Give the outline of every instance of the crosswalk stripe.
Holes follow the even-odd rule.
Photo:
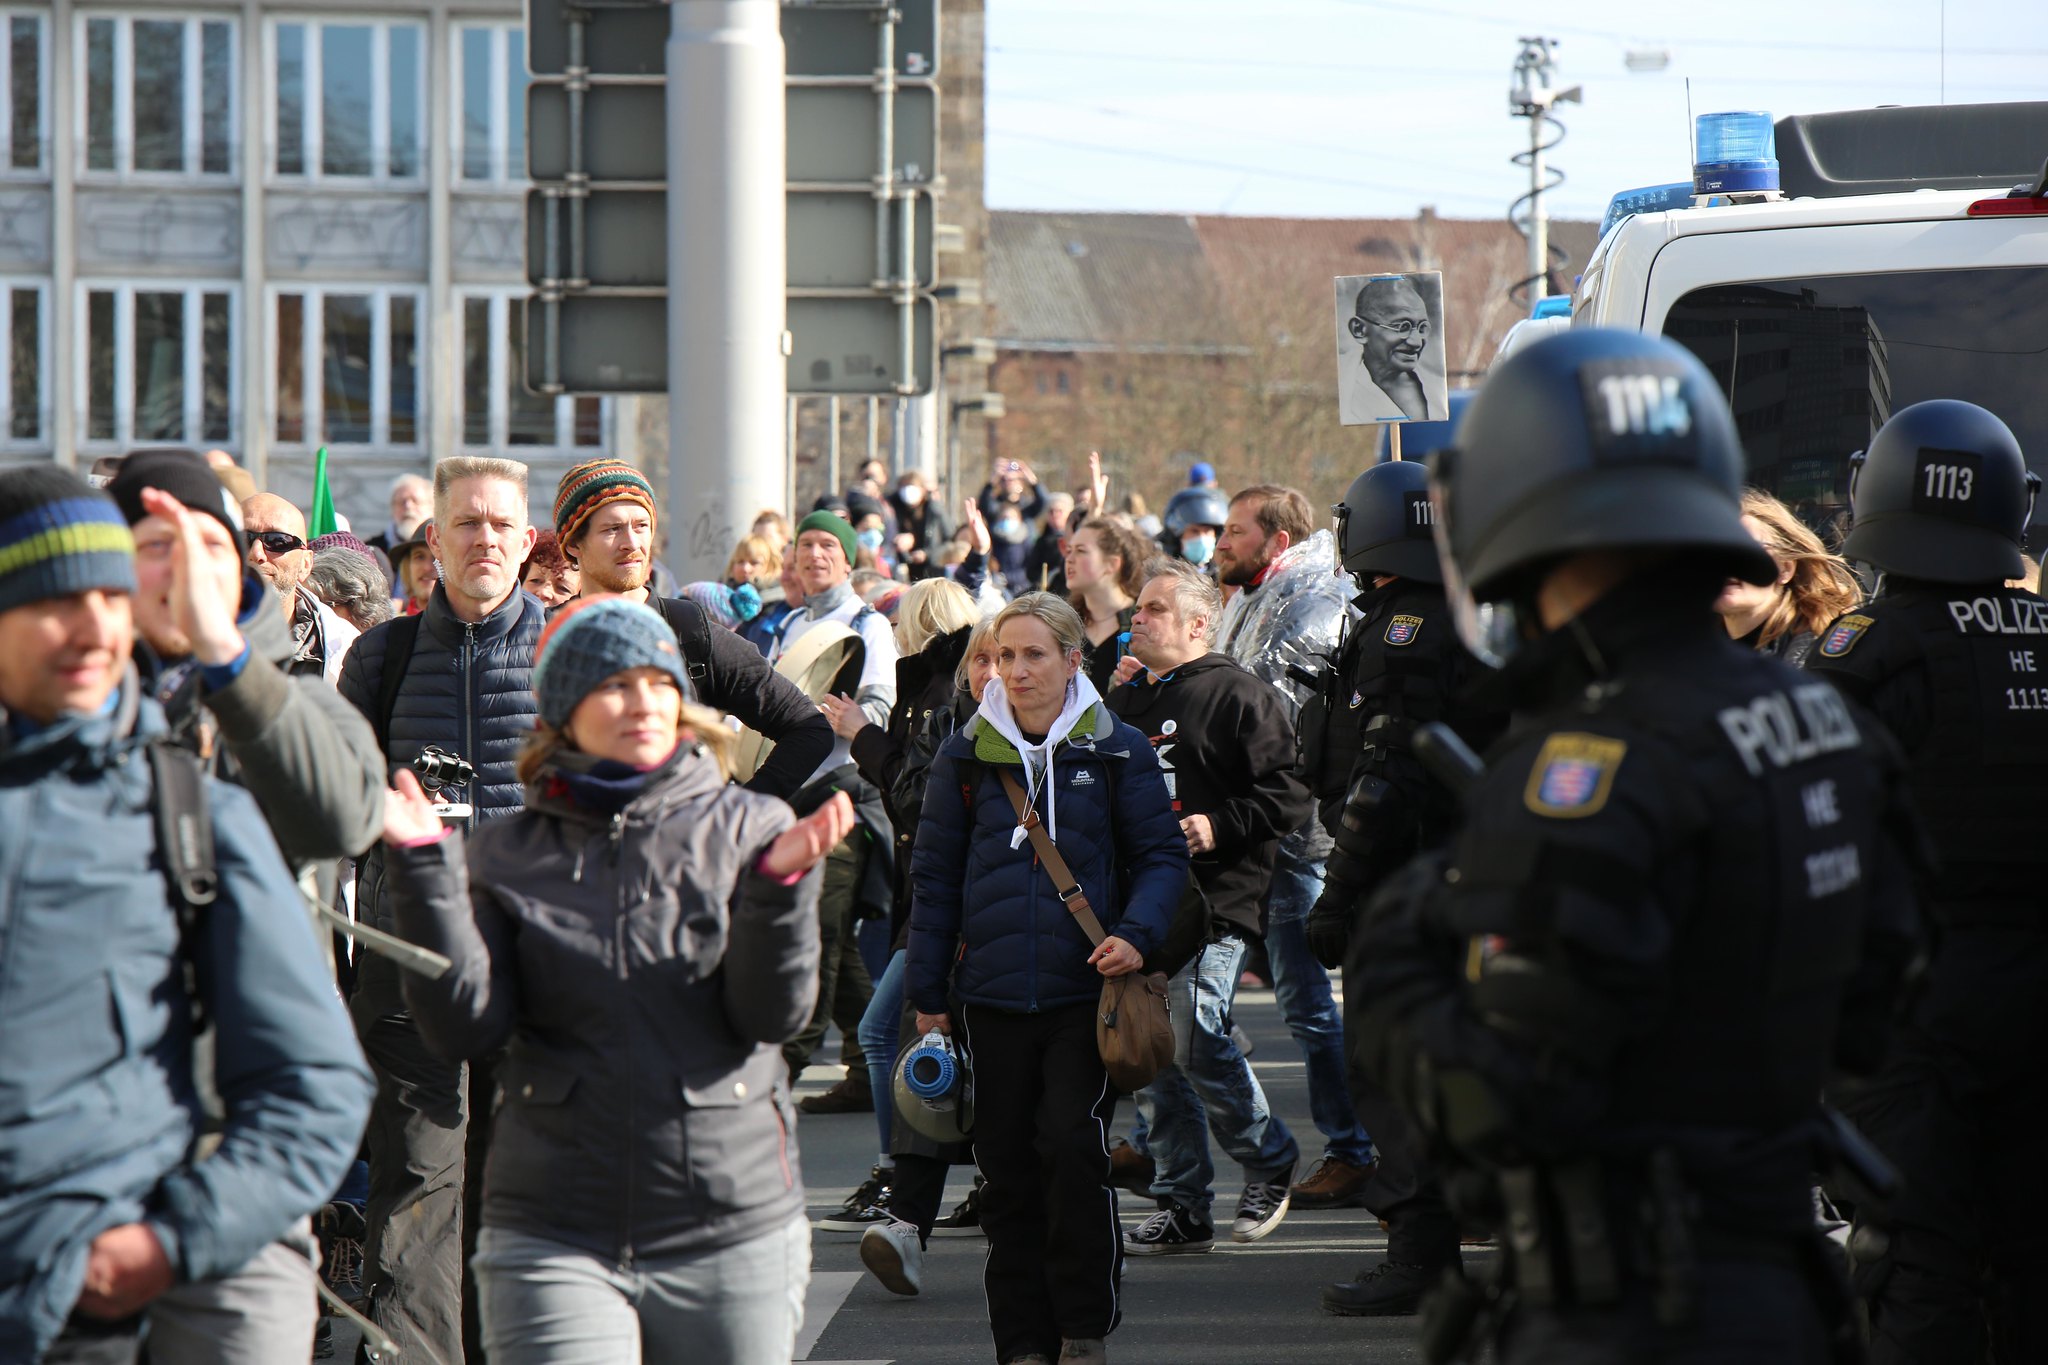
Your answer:
[[[811,1351],[862,1276],[860,1271],[838,1272],[821,1272],[813,1271],[805,1297],[803,1327],[797,1338],[794,1360],[809,1361]],[[888,1365],[888,1362],[871,1362],[866,1365]]]

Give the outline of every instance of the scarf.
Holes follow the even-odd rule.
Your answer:
[[[620,813],[643,792],[655,774],[667,768],[676,755],[673,750],[668,757],[650,768],[642,769],[613,759],[594,759],[578,752],[563,752],[554,759],[549,793],[562,795],[585,809],[608,816]]]
[[[853,595],[849,579],[819,592],[806,595],[802,609],[814,620],[819,620],[844,604]]]
[[[991,679],[984,692],[979,711],[981,718],[1018,750],[1024,770],[1028,801],[1034,806],[1041,786],[1046,792],[1045,824],[1049,836],[1057,840],[1056,785],[1050,781],[1053,752],[1091,708],[1101,703],[1101,696],[1085,673],[1078,673],[1069,682],[1062,708],[1042,741],[1034,744],[1026,739],[1011,710],[1001,679]],[[1011,835],[1010,848],[1017,849],[1029,835],[1020,823]]]

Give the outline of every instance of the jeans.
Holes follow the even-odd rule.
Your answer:
[[[318,1314],[317,1273],[318,1246],[304,1218],[281,1239],[269,1245],[239,1269],[219,1279],[178,1283],[148,1306],[150,1365],[267,1365],[310,1357]]]
[[[791,1360],[810,1276],[810,1227],[803,1216],[737,1245],[689,1254],[636,1259],[631,1268],[536,1235],[489,1227],[482,1230],[473,1264],[481,1299],[485,1349],[491,1365],[779,1365]]]
[[[1202,950],[1169,984],[1169,998],[1176,1061],[1138,1094],[1137,1102],[1148,1123],[1147,1141],[1157,1169],[1150,1193],[1206,1215],[1213,1198],[1214,1167],[1210,1156],[1209,1137],[1244,1168],[1247,1181],[1285,1177],[1299,1161],[1299,1146],[1282,1120],[1271,1112],[1261,1086],[1229,1034],[1229,1017],[1246,949],[1245,939],[1228,932]]]
[[[880,1139],[878,1153],[889,1154],[892,1148],[894,1110],[891,1074],[899,1045],[898,1031],[903,999],[907,952],[900,949],[891,955],[883,972],[874,984],[874,993],[860,1021],[857,1036],[870,1079]]]
[[[1278,856],[1268,900],[1266,944],[1279,1008],[1305,1059],[1311,1119],[1325,1140],[1324,1155],[1359,1166],[1372,1159],[1374,1143],[1358,1119],[1347,1085],[1342,1019],[1331,989],[1329,974],[1315,958],[1306,941],[1305,920],[1322,890],[1322,866],[1291,857],[1283,844]]]

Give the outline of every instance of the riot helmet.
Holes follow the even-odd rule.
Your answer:
[[[2022,548],[2040,478],[2028,470],[2020,447],[2011,430],[1992,412],[1965,401],[1938,399],[1911,404],[1895,413],[1877,432],[1868,450],[1852,457],[1850,492],[1853,523],[1841,553],[1905,577],[1944,583],[1988,583],[2022,577]]]
[[[1522,636],[1509,599],[1528,592],[1545,565],[1579,552],[1614,549],[1668,549],[1721,574],[1760,584],[1775,581],[1776,565],[1739,521],[1744,459],[1732,415],[1712,376],[1691,352],[1663,338],[1614,329],[1575,328],[1531,345],[1492,370],[1465,416],[1455,443],[1431,459],[1431,489],[1437,512],[1436,533],[1448,594],[1462,634],[1475,653],[1498,664]]]
[[[1368,468],[1351,483],[1342,501],[1332,507],[1341,564],[1364,588],[1375,575],[1387,575],[1435,584],[1443,581],[1433,536],[1434,516],[1429,500],[1427,467],[1419,461],[1391,461]]]
[[[1168,534],[1177,539],[1190,527],[1204,525],[1220,528],[1228,523],[1228,502],[1218,489],[1204,486],[1184,488],[1171,496],[1162,512],[1162,523]]]

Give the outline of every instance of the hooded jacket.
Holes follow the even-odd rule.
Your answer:
[[[713,760],[681,748],[615,817],[583,807],[545,773],[521,811],[462,835],[389,852],[391,902],[401,934],[451,958],[453,970],[435,982],[408,973],[402,990],[427,1046],[450,1061],[507,1049],[484,1179],[483,1225],[533,1233],[615,1261],[731,1246],[785,1224],[805,1207],[787,1076],[778,1046],[806,1026],[815,1003],[819,958],[816,872],[790,884],[754,870],[770,844],[795,821],[786,803],[728,785]]]
[[[1106,931],[1148,956],[1162,943],[1187,882],[1189,857],[1153,751],[1137,731],[1117,721],[1083,678],[1077,680],[1082,706],[1070,706],[1027,768],[999,679],[988,684],[978,715],[942,745],[930,769],[912,860],[913,899],[906,977],[907,996],[922,1013],[947,1012],[949,987],[966,1003],[1024,1013],[1095,1001],[1103,979],[1087,960],[1094,946],[1064,905],[1026,839],[998,773],[1007,768],[1019,780]]]
[[[306,915],[282,912],[298,895],[250,794],[210,778],[207,782],[220,891],[184,950],[157,840],[146,742],[165,733],[162,712],[130,674],[107,713],[66,717],[38,731],[0,725],[0,1361],[35,1360],[59,1331],[80,1292],[91,1238],[119,1224],[144,1220],[158,1236],[181,1282],[227,1275],[328,1199],[354,1158],[373,1090],[370,1076]],[[193,1077],[191,1015],[183,958],[189,954],[215,1029],[215,1086],[227,1113],[219,1147],[203,1161],[190,1159],[202,1110]]]
[[[1193,877],[1208,898],[1212,914],[1249,936],[1263,933],[1261,906],[1272,874],[1279,838],[1300,826],[1312,809],[1309,794],[1297,772],[1293,726],[1275,690],[1223,655],[1211,653],[1184,664],[1156,683],[1145,674],[1110,693],[1110,710],[1150,740],[1163,772],[1176,820],[1197,814],[1209,817],[1217,847],[1192,859]]]

